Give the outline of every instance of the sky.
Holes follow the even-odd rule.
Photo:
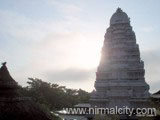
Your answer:
[[[7,65],[10,72],[13,77],[20,85],[25,86],[27,85],[28,77],[39,78],[45,81],[65,86],[69,88],[79,89],[80,88],[90,92],[94,89],[94,83],[96,78],[95,74],[100,58],[100,52],[103,44],[105,31],[109,26],[110,18],[119,6],[125,12],[126,12],[131,19],[131,24],[136,34],[137,43],[140,45],[141,58],[144,62],[146,71],[145,75],[146,81],[150,86],[150,93],[160,90],[160,80],[159,76],[160,72],[159,66],[160,56],[160,23],[159,25],[160,17],[160,0],[85,0],[0,0],[0,62],[7,61]]]

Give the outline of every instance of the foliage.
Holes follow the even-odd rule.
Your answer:
[[[160,120],[160,99],[159,98],[154,98],[152,97],[149,99],[150,100],[150,105],[152,108],[156,108],[156,116],[151,118],[153,118],[153,120]],[[146,119],[146,120],[149,120],[149,118]],[[144,120],[145,120],[145,119]]]
[[[48,108],[53,111],[60,110],[66,107],[72,107],[76,104],[81,103],[85,103],[89,102],[89,93],[83,90],[79,89],[80,90],[66,88],[65,86],[60,86],[57,84],[53,84],[46,82],[42,81],[42,80],[37,78],[33,79],[34,78],[29,78],[30,81],[26,82],[28,83],[28,86],[23,88],[23,90],[21,90],[21,94],[23,94],[25,96],[32,97],[32,98],[35,102],[40,104],[43,105],[44,109],[46,106],[46,110]]]

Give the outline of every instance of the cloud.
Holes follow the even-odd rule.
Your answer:
[[[94,79],[95,75],[95,69],[88,69],[90,70],[75,68],[67,68],[69,69],[55,70],[51,70],[46,73],[46,78],[51,81],[56,80],[54,81],[67,82],[73,82],[80,83],[84,82],[89,79]]]
[[[92,91],[94,88],[94,84],[96,75],[95,74],[96,70],[95,68],[91,69],[87,69],[73,68],[66,68],[68,69],[64,69],[58,70],[57,69],[46,71],[45,74],[46,75],[44,75],[48,82],[55,83],[57,83],[61,85],[67,86],[69,88],[79,89],[80,88],[88,91]]]
[[[156,92],[154,91],[160,90],[160,87],[158,86],[160,83],[160,79],[159,77],[160,71],[159,67],[160,55],[159,56],[160,51],[159,49],[155,49],[153,50],[143,51],[142,54],[142,59],[144,60],[146,75],[145,73],[147,83],[149,83],[151,92]]]
[[[152,26],[147,26],[145,27],[140,28],[140,31],[147,33],[152,32],[156,29]]]
[[[79,6],[74,3],[75,4],[67,2],[63,1],[64,2],[57,0],[49,0],[47,1],[49,5],[52,5],[58,9],[58,10],[66,15],[74,15],[80,12],[82,12],[82,10]]]
[[[35,10],[33,15],[37,14],[37,15],[34,19],[26,15],[22,12],[17,12],[10,9],[6,10],[2,9],[0,11],[1,20],[0,18],[0,36],[1,34],[0,44],[1,48],[0,53],[0,60],[5,61],[7,60],[9,68],[13,76],[21,85],[25,85],[28,77],[35,77],[40,78],[47,81],[58,83],[62,85],[73,88],[82,88],[86,90],[92,90],[95,79],[95,68],[86,69],[85,67],[90,65],[96,58],[94,58],[95,55],[99,56],[104,33],[105,32],[101,29],[106,27],[102,21],[101,26],[99,21],[97,22],[95,17],[90,14],[89,18],[85,19],[89,21],[84,21],[81,17],[89,14],[81,14],[87,12],[78,3],[74,2],[72,3],[67,1],[53,0],[45,0],[49,6],[45,7],[54,7],[55,9],[49,9],[48,13],[56,9],[58,11],[53,11],[53,13],[57,18],[51,17],[45,19],[38,15],[43,11],[35,12]],[[160,84],[158,76],[160,72],[159,67],[160,56],[159,55],[160,51],[158,49],[152,50],[150,48],[142,52],[142,57],[145,63],[146,73],[146,81],[151,85],[151,91],[155,91],[160,89],[157,84]],[[146,32],[153,32],[156,27],[150,26],[141,28],[141,31]],[[43,14],[47,12],[46,10]],[[35,1],[35,5],[37,5]],[[94,17],[95,19],[91,19]]]
[[[85,25],[76,19],[71,19],[68,21],[64,20],[56,21],[50,19],[45,21],[32,19],[13,11],[0,10],[1,20],[0,19],[1,25],[0,30],[3,35],[5,39],[2,41],[9,40],[6,47],[2,47],[4,48],[0,52],[1,61],[5,61],[7,60],[10,72],[13,77],[17,81],[22,85],[26,85],[27,77],[35,77],[40,78],[46,81],[51,81],[54,79],[53,83],[59,82],[59,84],[64,85],[71,87],[78,88],[80,87],[84,89],[93,89],[93,86],[88,86],[94,83],[95,77],[95,73],[93,69],[82,68],[88,63],[84,61],[93,62],[88,60],[92,56],[96,54],[99,55],[100,50],[96,50],[97,53],[94,52],[97,46],[97,40],[100,35],[98,33],[93,36],[91,33],[84,32],[80,25]],[[89,51],[85,51],[83,47],[87,47]],[[89,50],[88,46],[94,46]],[[81,65],[81,61],[86,64]],[[87,53],[86,56],[83,52]],[[6,50],[10,49],[11,51]]]
[[[26,41],[31,40],[36,40],[44,35],[45,34],[39,34],[43,32],[40,30],[44,29],[44,24],[42,22],[38,21],[33,21],[33,20],[15,12],[10,11],[6,10],[0,10],[0,14],[1,18],[0,23],[1,21],[1,24],[2,22],[0,30],[2,35],[3,32],[3,34],[7,36],[7,35],[13,37],[11,38],[15,38],[15,40],[19,40],[23,41],[28,40]]]

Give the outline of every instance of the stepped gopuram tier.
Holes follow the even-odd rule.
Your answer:
[[[116,107],[114,106],[121,107],[126,106],[135,108],[138,107],[144,107],[148,103],[148,99],[150,95],[149,90],[149,86],[145,81],[144,74],[145,76],[144,64],[140,57],[140,53],[138,44],[136,43],[136,39],[134,31],[133,32],[132,27],[130,24],[130,19],[126,13],[124,12],[119,8],[117,10],[112,16],[110,20],[110,25],[106,32],[104,42],[101,53],[101,60],[99,65],[97,69],[95,85],[96,90],[92,92],[90,101],[92,106],[103,107]]]

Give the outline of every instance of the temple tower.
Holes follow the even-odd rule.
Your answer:
[[[149,90],[149,86],[145,81],[145,79],[144,74],[145,76],[144,63],[140,57],[140,53],[138,44],[136,42],[136,37],[131,25],[130,24],[130,19],[126,13],[124,12],[119,8],[117,10],[112,16],[110,20],[110,25],[106,32],[105,36],[104,37],[104,42],[101,53],[101,58],[96,74],[95,88],[96,90],[92,92],[90,101],[92,106],[103,107],[114,107],[116,106],[121,107],[125,106],[137,108],[135,107],[143,107],[145,106],[149,96],[150,96]]]

